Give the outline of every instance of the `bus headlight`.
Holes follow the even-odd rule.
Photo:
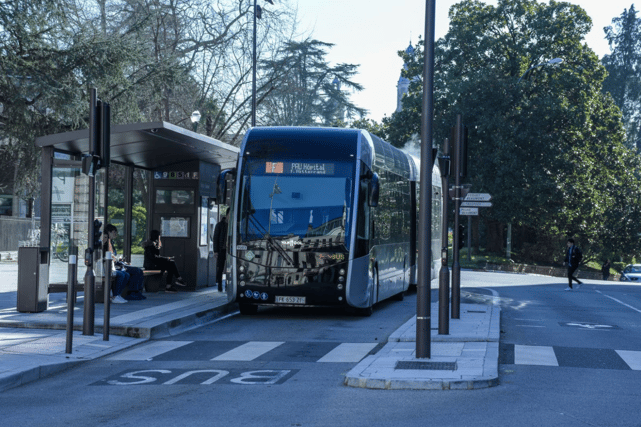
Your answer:
[[[342,283],[343,281],[344,283],[345,279],[343,276],[339,276],[338,279],[338,281]]]
[[[346,273],[345,269],[340,269],[339,271],[339,275],[342,276],[344,276]]]
[[[244,265],[240,265],[238,269],[240,273],[243,273],[245,271],[245,267]]]

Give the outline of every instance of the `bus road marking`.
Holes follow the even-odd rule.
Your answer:
[[[189,370],[185,369],[149,369],[145,370],[129,371],[104,379],[93,384],[94,385],[128,386],[135,385],[203,385],[221,384],[256,385],[277,385],[282,384],[300,371],[296,369],[273,370],[269,369],[247,371],[216,369]]]

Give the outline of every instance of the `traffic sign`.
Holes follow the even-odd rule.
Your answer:
[[[460,208],[460,212],[459,210],[460,215],[467,216],[478,216],[478,208],[474,207],[469,207],[467,208]]]
[[[493,198],[490,194],[486,193],[469,193],[465,196],[464,200],[467,201],[489,201]]]
[[[492,202],[480,201],[465,201],[461,202],[461,207],[492,207]]]

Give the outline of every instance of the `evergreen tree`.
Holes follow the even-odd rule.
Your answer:
[[[287,42],[275,60],[263,61],[262,68],[271,70],[278,78],[272,79],[273,85],[265,95],[261,107],[264,117],[264,124],[293,126],[316,125],[330,126],[334,123],[350,119],[357,115],[362,117],[367,111],[358,107],[349,100],[349,92],[362,90],[362,86],[350,80],[356,73],[357,65],[349,64],[339,64],[332,67],[326,60],[327,50],[332,44],[310,39],[299,42]]]
[[[613,25],[603,28],[610,47],[611,53],[603,57],[602,62],[609,74],[603,84],[603,90],[611,94],[622,113],[626,134],[627,146],[640,149],[641,127],[641,18],[637,18],[637,12],[633,4],[629,10],[625,9],[619,17],[612,20]]]

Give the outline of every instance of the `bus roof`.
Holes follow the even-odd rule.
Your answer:
[[[248,130],[241,147],[244,154],[248,154],[246,149],[248,142],[252,146],[251,156],[266,156],[275,155],[295,158],[302,155],[328,159],[353,158],[358,154],[358,144],[361,144],[360,158],[370,167],[381,168],[402,176],[409,180],[414,181],[418,180],[418,172],[414,162],[409,155],[365,130],[349,128],[303,127],[259,127]],[[296,151],[297,142],[305,142],[305,151]],[[331,150],[327,149],[331,144]]]

